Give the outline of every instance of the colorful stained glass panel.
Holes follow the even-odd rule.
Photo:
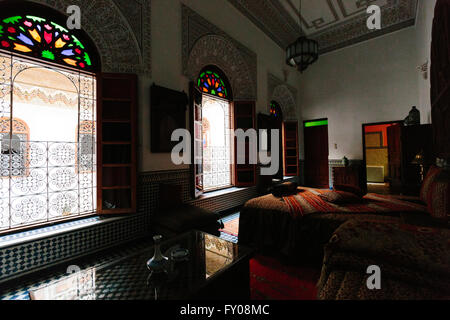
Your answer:
[[[85,47],[79,39],[65,28],[47,19],[30,15],[26,16],[16,16],[0,19],[0,40],[1,48],[9,50],[37,58],[49,60],[64,65],[86,70],[92,68],[92,61]]]
[[[226,88],[224,80],[216,73],[211,71],[205,71],[200,74],[197,84],[201,91],[212,95],[227,99],[229,96],[227,88]]]
[[[280,106],[274,101],[272,101],[270,107],[270,115],[273,117],[277,118],[281,118],[282,114]]]

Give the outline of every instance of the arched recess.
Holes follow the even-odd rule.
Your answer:
[[[103,72],[127,72],[135,71],[136,67],[142,66],[143,58],[141,54],[137,40],[129,24],[113,0],[98,0],[94,1],[88,0],[55,0],[51,1],[45,0],[31,0],[27,1],[7,0],[0,0],[0,5],[3,11],[11,11],[15,9],[19,6],[32,15],[35,11],[49,13],[53,10],[67,17],[66,9],[72,5],[78,5],[81,9],[81,25],[82,29],[92,41],[97,49],[100,57]]]
[[[297,120],[296,107],[296,100],[293,94],[286,85],[282,84],[277,86],[274,88],[272,96],[270,100],[276,101],[282,109],[283,116],[283,120]],[[270,110],[270,103],[268,109]]]
[[[234,100],[248,100],[252,101],[256,100],[256,86],[250,73],[250,69],[237,48],[229,41],[223,37],[216,35],[206,35],[199,39],[194,45],[189,55],[187,66],[187,76],[192,81],[196,81],[200,72],[205,66],[214,65],[221,69],[227,77],[230,83],[233,93]]]

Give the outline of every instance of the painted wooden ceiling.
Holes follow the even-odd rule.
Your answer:
[[[228,0],[281,47],[284,48],[294,41],[302,33],[318,41],[321,53],[328,52],[395,31],[414,25],[416,16],[417,0],[301,0],[301,13],[299,10],[300,0]],[[369,30],[366,23],[369,16],[366,11],[367,7],[373,4],[380,6],[382,30]]]

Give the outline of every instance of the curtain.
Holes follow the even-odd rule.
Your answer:
[[[435,8],[432,33],[431,58],[431,94],[432,116],[434,135],[435,152],[438,158],[450,159],[450,0],[437,0]]]

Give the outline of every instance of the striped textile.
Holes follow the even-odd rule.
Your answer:
[[[294,218],[302,217],[308,214],[315,213],[365,213],[418,212],[427,212],[427,208],[424,206],[419,204],[406,202],[387,195],[374,194],[372,193],[363,197],[364,201],[360,203],[338,204],[329,203],[320,198],[319,195],[329,191],[330,190],[326,190],[307,188],[302,188],[296,195],[287,196],[282,198],[289,207],[290,215]]]

